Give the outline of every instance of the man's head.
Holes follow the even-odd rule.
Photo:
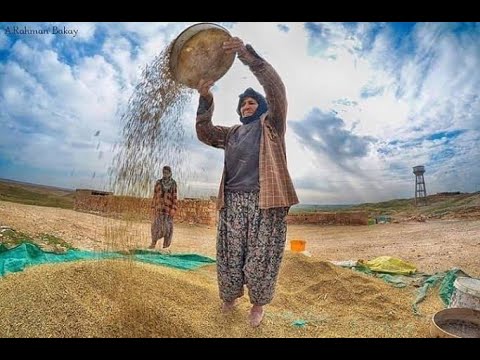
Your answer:
[[[163,169],[163,177],[166,178],[167,178],[171,177],[172,173],[171,168],[170,166],[164,166]]]
[[[240,121],[245,124],[247,124],[251,122],[259,119],[261,115],[265,113],[268,109],[267,101],[266,101],[265,97],[251,88],[247,88],[245,92],[239,95],[239,102],[237,108],[237,112],[240,116]]]

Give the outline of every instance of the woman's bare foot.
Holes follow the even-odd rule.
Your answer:
[[[263,319],[264,313],[263,306],[259,305],[253,305],[250,311],[249,318],[250,326],[255,327],[259,326]]]
[[[232,301],[224,302],[222,305],[222,312],[225,313],[229,313],[233,311],[236,304],[236,301],[234,300]]]

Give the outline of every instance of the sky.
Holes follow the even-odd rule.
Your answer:
[[[301,204],[350,204],[413,197],[415,192],[414,166],[424,165],[427,194],[449,191],[474,192],[480,188],[480,23],[310,23],[241,22],[237,23],[217,23],[249,44],[278,71],[286,86],[288,103],[286,142],[288,167]],[[85,188],[104,189],[121,129],[120,110],[127,102],[140,78],[141,72],[164,48],[192,23],[103,23],[0,23],[0,178],[4,178],[67,188]],[[180,192],[181,197],[217,195],[223,166],[223,150],[208,147],[196,139],[194,125],[198,97],[195,93],[183,116],[189,161],[195,172]],[[236,59],[233,66],[214,86],[215,108],[213,124],[229,126],[239,123],[236,107],[239,95],[249,86],[263,93],[262,87],[245,65]]]

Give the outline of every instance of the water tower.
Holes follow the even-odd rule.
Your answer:
[[[415,206],[420,205],[427,205],[426,191],[424,178],[425,168],[424,166],[416,166],[412,168],[415,175]]]

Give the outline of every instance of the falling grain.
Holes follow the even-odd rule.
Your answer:
[[[110,187],[118,195],[140,196],[145,197],[151,195],[154,182],[161,176],[161,170],[164,165],[171,165],[176,181],[182,181],[185,176],[186,161],[185,157],[185,131],[182,121],[186,107],[190,100],[191,90],[175,81],[170,70],[169,62],[172,43],[155,58],[153,62],[144,69],[141,79],[135,89],[121,118],[124,125],[120,142],[117,146],[117,151],[110,169]]]

